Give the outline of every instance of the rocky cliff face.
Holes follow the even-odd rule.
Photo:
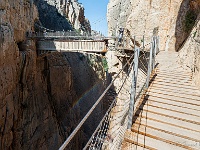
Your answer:
[[[36,51],[35,41],[26,39],[26,31],[34,31],[34,24],[38,19],[37,7],[29,0],[24,1],[20,0],[11,1],[9,0],[0,0],[0,92],[0,149],[4,150],[11,149],[58,149],[66,138],[73,130],[84,114],[90,107],[92,105],[103,89],[102,79],[104,78],[104,73],[102,68],[101,57],[97,56],[80,54],[76,53],[70,54],[64,54],[56,53],[48,54],[38,57]],[[69,149],[80,149],[84,141],[80,142],[78,139],[82,138],[83,139],[89,136],[82,131],[76,136],[73,147],[69,147]],[[94,116],[91,128],[94,126],[98,119],[99,118]],[[99,106],[96,111],[101,111],[103,107]],[[92,92],[93,97],[89,97]],[[98,59],[100,62],[95,63]]]
[[[181,63],[184,68],[187,69],[191,70],[191,71],[193,75],[192,80],[193,78],[194,83],[200,88],[200,15],[199,15],[195,25],[192,31],[187,39],[179,52],[179,63]]]
[[[84,32],[91,33],[91,28],[89,20],[86,19],[84,15],[84,7],[76,0],[35,0],[35,4],[36,4],[39,11],[39,19],[42,25],[43,26],[47,28],[52,30],[61,31],[66,30],[64,31],[76,29],[81,32]]]
[[[124,36],[126,37],[128,32],[130,32],[130,35],[133,36],[135,35],[138,43],[141,43],[142,39],[142,35],[145,35],[146,37],[150,37],[154,34],[158,34],[160,38],[160,50],[171,51],[179,51],[184,45],[192,30],[194,25],[195,25],[200,8],[200,0],[172,0],[168,1],[162,0],[148,0],[150,1],[142,0],[124,0],[126,1],[118,0],[110,0],[107,10],[108,10],[107,16],[108,24],[108,33],[110,36],[114,35],[118,36],[119,32],[118,33],[119,28],[124,28],[125,30]],[[119,64],[119,61],[113,52],[108,52],[107,55],[109,59],[110,71],[116,70],[117,64]],[[184,53],[186,56],[186,49],[190,48],[184,48]],[[151,40],[150,38],[145,42],[149,42]],[[191,43],[195,46],[196,46],[196,43]],[[190,59],[195,57],[186,57]],[[197,59],[197,56],[194,58]]]
[[[20,109],[22,100],[19,101],[21,93],[21,88],[22,76],[21,78],[22,73],[21,71],[23,67],[23,57],[18,46],[25,38],[25,32],[29,30],[33,27],[34,21],[37,15],[33,13],[38,11],[30,11],[35,9],[33,4],[27,1],[22,3],[18,0],[19,1],[5,1],[1,1],[0,5],[1,21],[0,26],[1,31],[1,35],[0,62],[0,73],[1,71],[0,80],[0,88],[1,92],[0,97],[0,133],[1,131],[0,138],[0,145],[1,149],[7,149],[12,148],[15,142],[14,139],[20,143],[22,139],[15,139],[15,135],[22,137],[22,128],[17,132],[14,127],[18,125],[22,126],[17,122],[22,119],[22,114]],[[29,52],[34,56],[35,52],[34,54],[29,48]],[[33,44],[32,46],[33,50],[34,48]]]
[[[131,35],[141,36],[142,35],[150,36],[153,35],[153,30],[156,29],[158,30],[158,34],[160,37],[160,50],[173,51],[177,51],[190,32],[191,28],[194,24],[193,20],[195,20],[197,16],[195,12],[191,11],[191,7],[196,7],[196,3],[198,3],[198,0],[172,0],[168,1],[162,0],[161,1],[153,0],[145,1],[147,0],[124,0],[126,1],[118,0],[110,0],[108,7],[108,21],[109,35],[115,35],[120,27],[124,28],[130,31]],[[187,20],[188,15],[190,17],[190,21]]]
[[[67,0],[67,5],[62,6],[65,8],[65,13],[67,17],[72,24],[75,29],[90,33],[91,33],[91,28],[89,20],[86,17],[85,19],[84,12],[84,8],[82,4],[77,1],[79,0]]]

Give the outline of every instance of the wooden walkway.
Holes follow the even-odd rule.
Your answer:
[[[141,99],[140,105],[136,107],[135,114],[133,118],[133,122],[132,129],[126,132],[124,140],[122,144],[122,150],[138,150],[142,149],[161,150],[170,150],[189,149],[193,150],[200,149],[200,90],[192,84],[191,77],[191,73],[185,70],[176,62],[177,58],[177,53],[173,52],[162,52],[158,54],[157,59],[158,64],[155,75],[147,92],[143,99]]]

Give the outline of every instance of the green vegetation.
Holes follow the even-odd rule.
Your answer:
[[[107,57],[102,57],[102,61],[104,70],[106,73],[108,70],[108,64],[106,58]]]
[[[76,33],[78,36],[81,35],[81,29],[75,29]]]
[[[193,38],[195,38],[195,37],[197,33],[197,32],[196,30],[193,34]]]
[[[184,31],[187,33],[189,33],[192,29],[195,23],[196,17],[197,19],[197,15],[193,10],[189,10],[186,14],[184,24]]]

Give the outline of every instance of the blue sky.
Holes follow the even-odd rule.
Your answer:
[[[99,31],[105,35],[107,35],[107,21],[106,17],[107,9],[107,5],[109,1],[110,0],[78,0],[80,4],[81,3],[82,3],[85,9],[85,17],[88,18],[91,24],[93,30]]]

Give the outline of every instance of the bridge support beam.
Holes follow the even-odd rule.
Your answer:
[[[138,72],[138,68],[139,56],[140,50],[139,48],[135,48],[134,55],[134,63],[133,70],[132,83],[131,90],[130,103],[129,107],[128,120],[128,127],[126,128],[131,129],[133,116],[134,108],[136,93],[137,78]]]

